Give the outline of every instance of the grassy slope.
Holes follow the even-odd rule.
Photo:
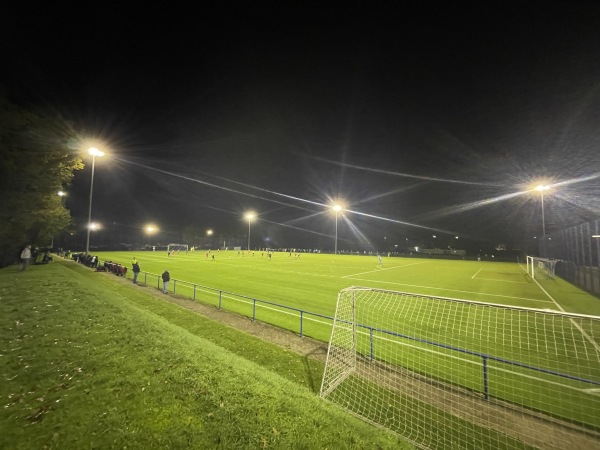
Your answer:
[[[27,273],[17,273],[14,266],[0,271],[0,338],[2,377],[0,392],[2,398],[0,448],[151,448],[403,448],[404,444],[396,438],[359,420],[320,400],[310,390],[322,368],[308,367],[304,358],[147,296],[140,290],[132,290],[75,264],[58,262],[45,266],[33,266]],[[229,347],[251,358],[242,358],[224,347]],[[202,333],[211,334],[211,340],[201,337]],[[268,361],[269,371],[262,363]]]

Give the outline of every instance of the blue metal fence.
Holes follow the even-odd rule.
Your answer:
[[[586,379],[518,362],[448,345],[398,333],[393,331],[381,329],[362,324],[355,324],[359,327],[368,330],[369,336],[369,355],[362,355],[373,361],[377,359],[376,354],[375,333],[387,335],[418,342],[437,348],[441,348],[481,358],[482,364],[482,382],[484,399],[489,399],[489,392],[490,376],[488,368],[488,361],[494,361],[506,365],[519,367],[564,379],[568,379],[595,386],[600,386],[600,381]],[[297,315],[299,320],[298,330],[300,337],[304,337],[304,321],[309,317],[324,319],[329,327],[333,324],[334,318],[329,316],[309,311],[251,297],[219,289],[175,279],[171,279],[173,294],[186,289],[190,291],[190,297],[194,302],[198,300],[200,292],[217,297],[216,305],[219,310],[223,310],[223,298],[225,297],[252,304],[252,312],[250,316],[253,321],[258,321],[257,306],[273,307],[270,310],[289,312]],[[156,289],[162,289],[162,275],[146,272],[142,272],[145,285],[149,285],[147,280],[156,278]]]
[[[297,315],[299,320],[298,331],[301,338],[305,335],[304,324],[307,318],[313,318],[324,319],[326,324],[330,327],[333,322],[333,317],[305,310],[247,296],[224,290],[188,282],[171,278],[172,288],[172,293],[177,294],[182,291],[187,290],[190,294],[189,296],[194,302],[198,300],[201,292],[217,298],[216,305],[219,310],[223,310],[223,301],[224,297],[243,302],[248,303],[252,305],[252,312],[249,316],[253,321],[257,321],[257,306],[272,307],[271,310],[280,310]],[[157,289],[162,289],[162,276],[148,272],[141,272],[140,275],[143,275],[144,284],[148,285],[149,278],[154,286],[153,278],[156,278],[156,285]]]

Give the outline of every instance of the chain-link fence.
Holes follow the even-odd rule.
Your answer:
[[[556,265],[556,275],[600,297],[600,219],[593,221],[574,226],[546,236],[540,246],[540,253],[542,257],[560,260]]]

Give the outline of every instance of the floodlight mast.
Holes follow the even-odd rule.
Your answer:
[[[250,240],[251,226],[251,222],[255,219],[256,215],[254,212],[249,212],[245,214],[245,217],[248,221],[248,241],[247,248],[249,252],[250,250]]]
[[[105,156],[103,152],[94,147],[93,147],[88,150],[88,154],[92,155],[92,164],[91,179],[89,200],[88,219],[87,227],[86,248],[86,254],[89,254],[89,248],[91,225],[92,225],[91,220],[92,207],[93,187],[95,167],[95,160],[96,156],[100,157]]]
[[[338,232],[338,213],[342,210],[342,206],[337,203],[332,206],[332,208],[335,213],[335,235],[334,250],[334,254],[338,255],[337,254]]]
[[[550,186],[546,185],[539,185],[534,189],[539,192],[540,192],[541,196],[541,203],[542,225],[542,237],[545,238],[546,234],[545,223],[544,202],[544,191],[550,190]]]

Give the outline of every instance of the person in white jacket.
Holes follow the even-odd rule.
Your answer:
[[[22,252],[21,251],[20,260],[21,258],[20,267],[20,271],[22,271],[27,270],[30,261],[31,255],[31,245],[26,245]]]

